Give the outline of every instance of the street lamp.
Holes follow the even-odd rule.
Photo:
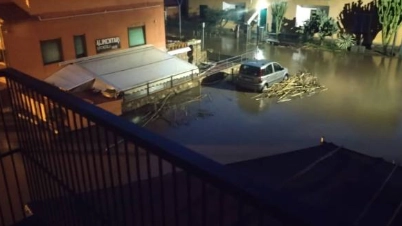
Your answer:
[[[204,49],[204,37],[205,39],[204,35],[205,27],[205,22],[203,22],[202,25],[202,46],[201,47],[203,51]]]

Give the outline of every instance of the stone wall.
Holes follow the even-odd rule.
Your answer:
[[[180,41],[172,42],[167,44],[167,50],[170,51],[182,49],[188,47],[190,47],[191,51],[182,53],[176,54],[174,55],[179,58],[195,65],[199,65],[202,62],[207,61],[207,53],[201,49],[201,40],[195,39],[191,39],[193,40],[184,41]]]

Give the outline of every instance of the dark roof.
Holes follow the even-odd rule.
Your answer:
[[[273,62],[274,61],[264,60],[248,60],[250,61],[246,61],[241,64],[243,64],[252,66],[261,67],[265,65],[266,64]]]
[[[0,18],[7,22],[9,21],[13,21],[26,20],[32,17],[23,9],[14,3],[1,3],[0,6]]]
[[[333,216],[328,222],[334,219],[340,219],[348,225],[375,226],[387,225],[392,226],[402,225],[402,167],[393,164],[382,159],[367,156],[330,143],[325,143],[319,146],[263,158],[230,164],[229,166],[241,173],[266,186],[292,195],[299,201],[307,206],[317,208]]]

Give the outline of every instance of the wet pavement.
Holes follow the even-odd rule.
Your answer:
[[[259,46],[265,57],[279,62],[289,69],[292,74],[300,70],[306,70],[317,76],[321,84],[326,86],[328,90],[313,96],[282,103],[276,103],[275,99],[255,100],[256,93],[244,91],[236,91],[230,82],[224,81],[187,92],[181,95],[204,95],[201,102],[193,102],[189,107],[196,116],[198,111],[209,112],[210,117],[194,117],[184,123],[172,125],[165,120],[158,120],[147,125],[148,129],[182,144],[213,159],[224,163],[233,162],[281,153],[311,146],[318,144],[321,136],[325,136],[326,140],[371,156],[382,157],[389,161],[402,162],[402,85],[401,60],[378,56],[361,55],[349,53],[337,53],[315,50],[302,50],[292,47],[281,47],[264,44]],[[220,41],[206,42],[208,48],[213,48],[220,52],[240,52],[254,48],[254,45],[236,45],[236,40],[230,39]]]

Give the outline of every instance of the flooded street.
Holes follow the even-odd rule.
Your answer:
[[[327,87],[327,91],[319,93],[313,96],[282,103],[276,103],[275,99],[254,100],[257,93],[242,91],[236,91],[230,82],[222,81],[216,84],[195,89],[180,95],[204,95],[201,101],[191,103],[189,107],[194,112],[201,110],[209,113],[210,117],[194,117],[185,123],[173,126],[164,120],[157,120],[147,125],[148,129],[184,145],[204,155],[221,162],[226,163],[255,158],[300,149],[319,144],[320,137],[324,136],[328,141],[371,156],[382,157],[389,161],[402,162],[402,80],[401,76],[402,62],[398,58],[393,59],[377,56],[337,53],[313,50],[298,50],[294,48],[276,47],[265,44],[261,47],[265,58],[274,60],[289,68],[291,75],[300,70],[306,70],[317,76],[321,84]],[[236,50],[244,52],[244,47]]]

